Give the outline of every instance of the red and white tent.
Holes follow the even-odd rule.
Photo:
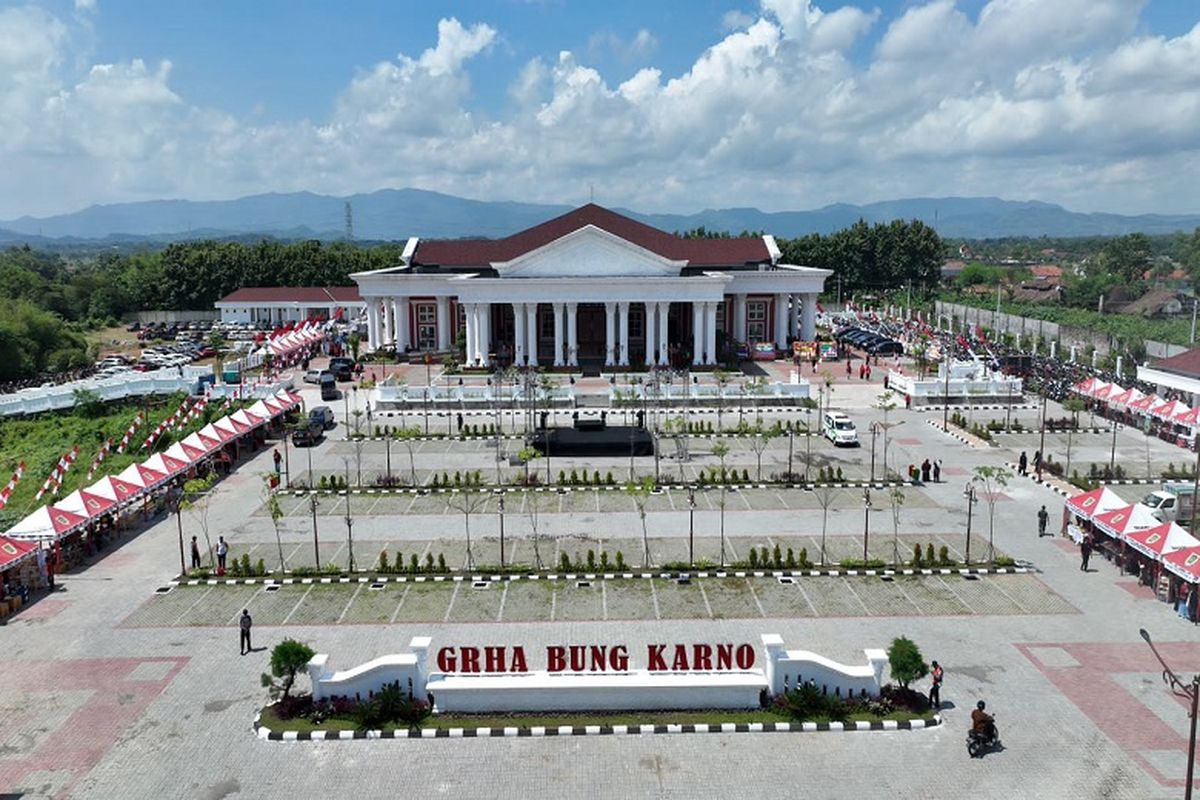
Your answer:
[[[1176,400],[1168,400],[1151,409],[1151,415],[1165,420],[1171,420],[1175,415],[1184,411],[1188,410],[1188,407]]]
[[[165,453],[155,453],[143,462],[143,466],[170,477],[177,475],[187,470],[190,462],[172,456]]]
[[[275,394],[275,399],[283,405],[285,409],[294,407],[301,404],[303,398],[298,394],[292,393],[286,390],[281,390]]]
[[[1114,394],[1118,394],[1124,391],[1124,389],[1115,384],[1099,382],[1092,388],[1091,396],[1096,399],[1105,401]]]
[[[1144,396],[1138,389],[1132,387],[1112,396],[1108,400],[1109,406],[1127,407]]]
[[[73,512],[90,520],[101,516],[115,505],[115,501],[100,495],[94,494],[89,491],[77,489],[69,494],[56,504],[56,506]]]
[[[139,486],[143,492],[154,488],[166,481],[169,476],[164,473],[150,468],[142,464],[132,464],[116,476],[117,478],[129,484]]]
[[[1194,427],[1200,426],[1200,407],[1184,410],[1176,415],[1172,421],[1177,424]]]
[[[181,440],[181,444],[186,448],[190,448],[190,452],[200,452],[204,457],[220,447],[220,443],[219,439],[212,439],[202,436],[198,433],[193,433]]]
[[[1145,413],[1149,413],[1150,409],[1156,405],[1160,404],[1161,400],[1154,394],[1149,394],[1136,401],[1130,403],[1129,408],[1132,411],[1137,411]]]
[[[134,484],[113,476],[105,476],[87,489],[89,493],[111,500],[118,504],[124,504],[137,498],[145,490],[142,486]]]
[[[1163,558],[1164,567],[1181,578],[1193,583],[1200,583],[1200,546],[1179,548],[1165,554]]]
[[[215,423],[211,423],[199,431],[200,437],[218,441],[223,444],[236,438],[236,432],[230,428],[226,427],[218,427]]]
[[[1162,525],[1161,521],[1154,516],[1150,508],[1141,504],[1133,504],[1095,515],[1092,520],[1095,525],[1108,534],[1116,538],[1122,538],[1135,532],[1149,529]]]
[[[246,410],[239,410],[230,415],[231,421],[239,425],[244,425],[246,430],[252,430],[266,423],[266,418],[251,414]]]
[[[36,557],[37,546],[31,543],[0,536],[0,572],[8,570],[27,560]]]
[[[283,413],[283,409],[269,406],[264,400],[259,400],[246,409],[245,413],[249,416],[258,418],[265,421],[276,417]]]
[[[1095,378],[1090,377],[1072,387],[1075,392],[1083,395],[1090,396],[1092,391],[1096,384]]]
[[[1162,560],[1163,555],[1179,549],[1200,546],[1200,542],[1175,523],[1163,523],[1156,527],[1129,535],[1126,539],[1131,547],[1157,560]]]
[[[4,534],[9,538],[27,540],[59,539],[87,523],[86,517],[55,506],[49,505],[40,507]]]
[[[186,463],[191,464],[201,460],[207,456],[207,450],[202,446],[198,446],[188,442],[186,439],[173,444],[164,451],[165,454],[179,460],[185,461]]]
[[[215,420],[213,424],[220,431],[224,431],[230,434],[235,438],[250,430],[250,426],[245,423],[239,422],[228,416]]]
[[[1075,514],[1088,520],[1092,519],[1097,515],[1130,505],[1109,489],[1103,486],[1068,499],[1065,506]]]

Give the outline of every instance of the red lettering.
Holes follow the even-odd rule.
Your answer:
[[[628,653],[626,647],[621,644],[610,649],[609,654],[611,668],[616,671],[624,672],[628,670],[629,660]]]
[[[474,647],[465,647],[461,649],[461,673],[480,673],[480,663],[479,659],[480,655],[479,649]]]
[[[647,646],[647,658],[648,670],[652,672],[669,670],[663,657],[663,652],[666,646],[663,644],[652,644]]]
[[[484,648],[484,658],[485,662],[484,671],[488,673],[500,673],[505,672],[506,663],[505,648],[498,646],[488,646]]]
[[[457,664],[455,656],[455,649],[452,647],[443,647],[438,652],[436,661],[439,671],[446,673],[451,673],[455,671]]]
[[[591,646],[589,653],[589,662],[588,671],[605,671],[607,668],[607,648],[604,646]]]
[[[587,647],[579,645],[570,645],[569,649],[571,672],[583,672],[586,668]]]
[[[514,673],[523,673],[528,672],[528,668],[524,650],[522,646],[518,646],[513,649],[510,671]]]
[[[744,670],[750,670],[753,666],[755,662],[755,649],[749,644],[741,644],[736,651],[736,662],[739,669]]]
[[[733,659],[733,644],[719,644],[717,647],[717,660],[716,669],[721,670],[728,670],[732,669]]]
[[[564,647],[560,646],[547,646],[547,671],[552,672],[563,672],[566,668],[566,652]]]
[[[699,671],[712,671],[712,646],[704,644],[695,644],[693,648],[693,669]]]
[[[674,656],[671,669],[674,671],[688,671],[687,649],[685,645],[677,644],[674,649]]]

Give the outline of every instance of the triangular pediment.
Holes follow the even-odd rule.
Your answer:
[[[666,258],[596,226],[586,225],[539,248],[505,262],[492,262],[500,277],[541,278],[570,277],[627,278],[677,276],[688,261]]]

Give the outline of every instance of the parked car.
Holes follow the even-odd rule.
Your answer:
[[[317,406],[310,411],[309,418],[310,421],[321,425],[322,429],[326,430],[334,428],[336,423],[332,409],[328,406]]]
[[[340,394],[333,374],[326,372],[320,376],[319,382],[321,395],[321,400],[335,400],[339,398]]]
[[[320,424],[311,421],[300,427],[294,430],[292,436],[292,444],[298,447],[315,445],[320,441],[324,434],[324,430]]]
[[[355,363],[353,359],[345,357],[335,357],[330,360],[329,369],[338,381],[348,381],[353,379],[353,374]]]
[[[822,430],[823,435],[836,446],[846,446],[855,447],[860,444],[854,424],[846,414],[834,411],[824,414]]]
[[[304,375],[303,380],[305,383],[316,384],[320,384],[322,375],[331,374],[328,370],[307,370]]]

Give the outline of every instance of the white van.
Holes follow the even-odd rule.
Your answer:
[[[836,446],[858,446],[859,442],[855,425],[846,414],[839,412],[826,412],[823,418],[823,435]]]

